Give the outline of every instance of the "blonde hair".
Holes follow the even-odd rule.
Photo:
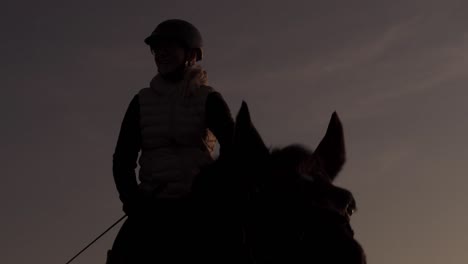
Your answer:
[[[193,95],[196,90],[197,89],[201,86],[204,86],[208,84],[208,78],[206,70],[205,70],[200,66],[202,65],[195,64],[193,65],[188,67],[186,71],[184,79],[186,83],[184,91],[184,95]]]

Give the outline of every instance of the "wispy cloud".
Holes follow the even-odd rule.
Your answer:
[[[324,70],[328,72],[337,71],[344,71],[350,69],[356,69],[356,68],[370,63],[374,63],[394,46],[399,43],[411,34],[411,32],[421,20],[422,16],[415,16],[403,21],[401,21],[383,30],[382,33],[372,38],[366,43],[356,45],[354,46],[348,46],[342,50],[336,51],[334,53],[325,64]]]

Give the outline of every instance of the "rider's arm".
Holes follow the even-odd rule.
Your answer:
[[[227,104],[224,100],[222,96],[219,92],[212,92],[207,96],[206,109],[206,115],[207,125],[210,130],[216,137],[220,145],[220,156],[228,153],[232,147],[233,136],[234,130],[234,121],[231,114],[230,110]]]
[[[137,166],[138,155],[141,147],[141,137],[139,119],[140,110],[138,96],[136,94],[130,103],[124,117],[121,127],[117,143],[113,157],[113,176],[119,195],[120,200],[124,203],[124,207],[127,204],[131,204],[133,200],[136,200],[138,196],[138,187],[135,170]]]

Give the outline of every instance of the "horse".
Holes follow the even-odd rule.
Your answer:
[[[217,160],[199,174],[193,186],[193,192],[204,225],[200,225],[200,234],[207,242],[198,244],[203,256],[211,255],[212,263],[253,263],[258,264],[275,263],[366,264],[366,258],[363,248],[354,238],[354,233],[350,223],[350,217],[356,210],[356,202],[351,192],[343,188],[335,186],[333,183],[345,163],[345,149],[343,127],[336,112],[332,113],[327,132],[314,152],[301,145],[294,144],[281,148],[268,149],[252,122],[247,104],[243,102],[240,110],[237,114],[232,151],[224,157],[220,156]]]
[[[126,246],[132,247],[133,242],[143,240],[142,248],[131,255],[129,260],[109,258],[107,263],[154,263],[183,263],[192,262],[234,264],[297,264],[308,263],[331,264],[366,264],[366,258],[363,248],[354,238],[354,233],[350,224],[350,218],[356,209],[356,202],[351,192],[332,184],[345,163],[345,150],[343,128],[336,112],[332,114],[327,131],[314,152],[301,145],[294,144],[281,148],[268,149],[252,122],[247,104],[243,102],[236,118],[232,149],[220,156],[210,165],[202,169],[194,181],[190,198],[190,210],[181,210],[194,213],[180,215],[180,226],[190,223],[189,227],[179,231],[175,234],[165,234],[164,217],[165,213],[176,214],[179,206],[166,208],[158,206],[156,218],[149,217],[147,221],[158,219],[159,223],[153,231],[145,228],[154,224],[134,224],[133,229],[129,228],[119,233]],[[165,237],[164,244],[170,240],[169,246],[156,242],[159,236]]]

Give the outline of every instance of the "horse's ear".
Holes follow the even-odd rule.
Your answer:
[[[345,148],[343,128],[340,120],[336,112],[334,112],[329,123],[327,131],[324,137],[318,146],[315,151],[314,156],[320,160],[327,174],[331,180],[334,180],[342,168],[345,162]]]
[[[236,122],[234,134],[234,147],[235,151],[240,157],[249,158],[259,158],[263,157],[269,153],[268,149],[265,145],[260,135],[252,123],[249,111],[247,104],[243,101],[240,109],[238,113],[236,118]]]

